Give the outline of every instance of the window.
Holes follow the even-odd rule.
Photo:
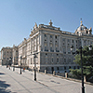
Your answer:
[[[45,45],[45,49],[46,51],[46,47]]]
[[[49,41],[52,42],[52,40]]]
[[[86,40],[84,40],[84,43],[86,43]]]
[[[82,28],[81,26],[81,30],[84,30]]]
[[[65,41],[65,38],[63,38],[63,41]]]
[[[69,42],[71,40],[68,39],[67,41]]]
[[[64,67],[64,70],[66,70],[66,67]]]
[[[44,34],[44,37],[46,37],[46,34]]]
[[[88,31],[86,31],[86,34],[88,34]]]
[[[59,58],[57,58],[57,62],[59,62]]]
[[[63,51],[63,53],[66,54],[66,48],[64,46]]]
[[[52,35],[50,35],[50,38],[52,38]]]
[[[77,36],[79,33],[80,32],[77,32]]]
[[[52,61],[53,63],[53,59],[52,57]]]
[[[74,69],[76,69],[76,66],[74,66]]]
[[[71,69],[71,66],[69,66],[69,69]]]
[[[57,39],[57,36],[54,37]]]
[[[57,70],[59,70],[59,67],[57,67]]]
[[[50,51],[52,51],[52,47],[50,47]]]
[[[72,40],[72,43],[74,43],[74,40]]]
[[[79,66],[76,67],[79,69]]]
[[[64,62],[66,62],[66,59],[64,57]]]
[[[45,40],[46,42],[46,39]]]
[[[57,41],[54,42],[57,43]]]

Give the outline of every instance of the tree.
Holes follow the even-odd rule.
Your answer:
[[[88,81],[92,76],[93,78],[93,47],[92,45],[92,50],[89,50],[89,48],[87,46],[83,48],[82,51],[82,55],[83,69],[83,73],[87,78]],[[81,68],[79,69],[77,69],[73,70],[75,69],[70,69],[71,73],[77,78],[81,78]],[[74,62],[80,66],[81,66],[81,62],[80,51],[78,48],[77,52],[80,54],[78,54],[75,55],[75,58]]]

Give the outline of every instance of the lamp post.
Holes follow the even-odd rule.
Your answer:
[[[84,87],[85,89],[84,84],[84,77],[83,72],[83,68],[82,55],[82,47],[78,48],[80,49],[80,53],[81,61],[81,73],[82,85],[82,93],[85,93],[85,90]]]
[[[34,55],[34,81],[36,81],[36,60],[35,62],[36,55]]]
[[[85,93],[84,81],[83,68],[82,55],[82,48],[83,50],[82,45],[79,49],[80,51],[81,63],[81,73],[82,85],[82,93]],[[89,50],[92,50],[92,45],[90,45],[89,48]],[[74,48],[72,44],[71,49],[71,51],[73,51],[73,47]],[[77,50],[76,52],[78,53]]]
[[[15,67],[13,63],[13,71],[15,71]],[[14,58],[14,64],[15,62],[15,56]]]
[[[82,45],[79,49],[80,51],[81,63],[81,73],[82,85],[82,93],[85,93],[84,81],[83,68],[82,55]],[[71,50],[72,52],[74,47],[72,46],[71,46]]]
[[[12,61],[11,63],[12,59],[10,56],[9,61],[9,70],[11,65]]]
[[[31,53],[33,56],[34,54],[34,81],[38,80],[36,78],[36,60],[35,59],[38,57],[35,55],[39,53],[36,53],[32,54],[32,51]]]
[[[21,55],[20,60],[20,74],[22,74],[22,68],[21,70],[22,62],[21,64],[22,57]]]

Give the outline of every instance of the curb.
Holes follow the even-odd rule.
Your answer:
[[[63,77],[61,76],[49,74],[46,74],[42,72],[37,72],[39,73],[47,75],[56,77],[69,80],[72,81],[73,81],[77,82],[82,83],[81,80],[74,79],[70,78]],[[93,87],[93,83],[88,82],[84,82],[84,84],[92,85]]]

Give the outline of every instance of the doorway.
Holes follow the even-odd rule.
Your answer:
[[[52,74],[53,74],[54,68],[53,66],[51,69],[52,70]]]

